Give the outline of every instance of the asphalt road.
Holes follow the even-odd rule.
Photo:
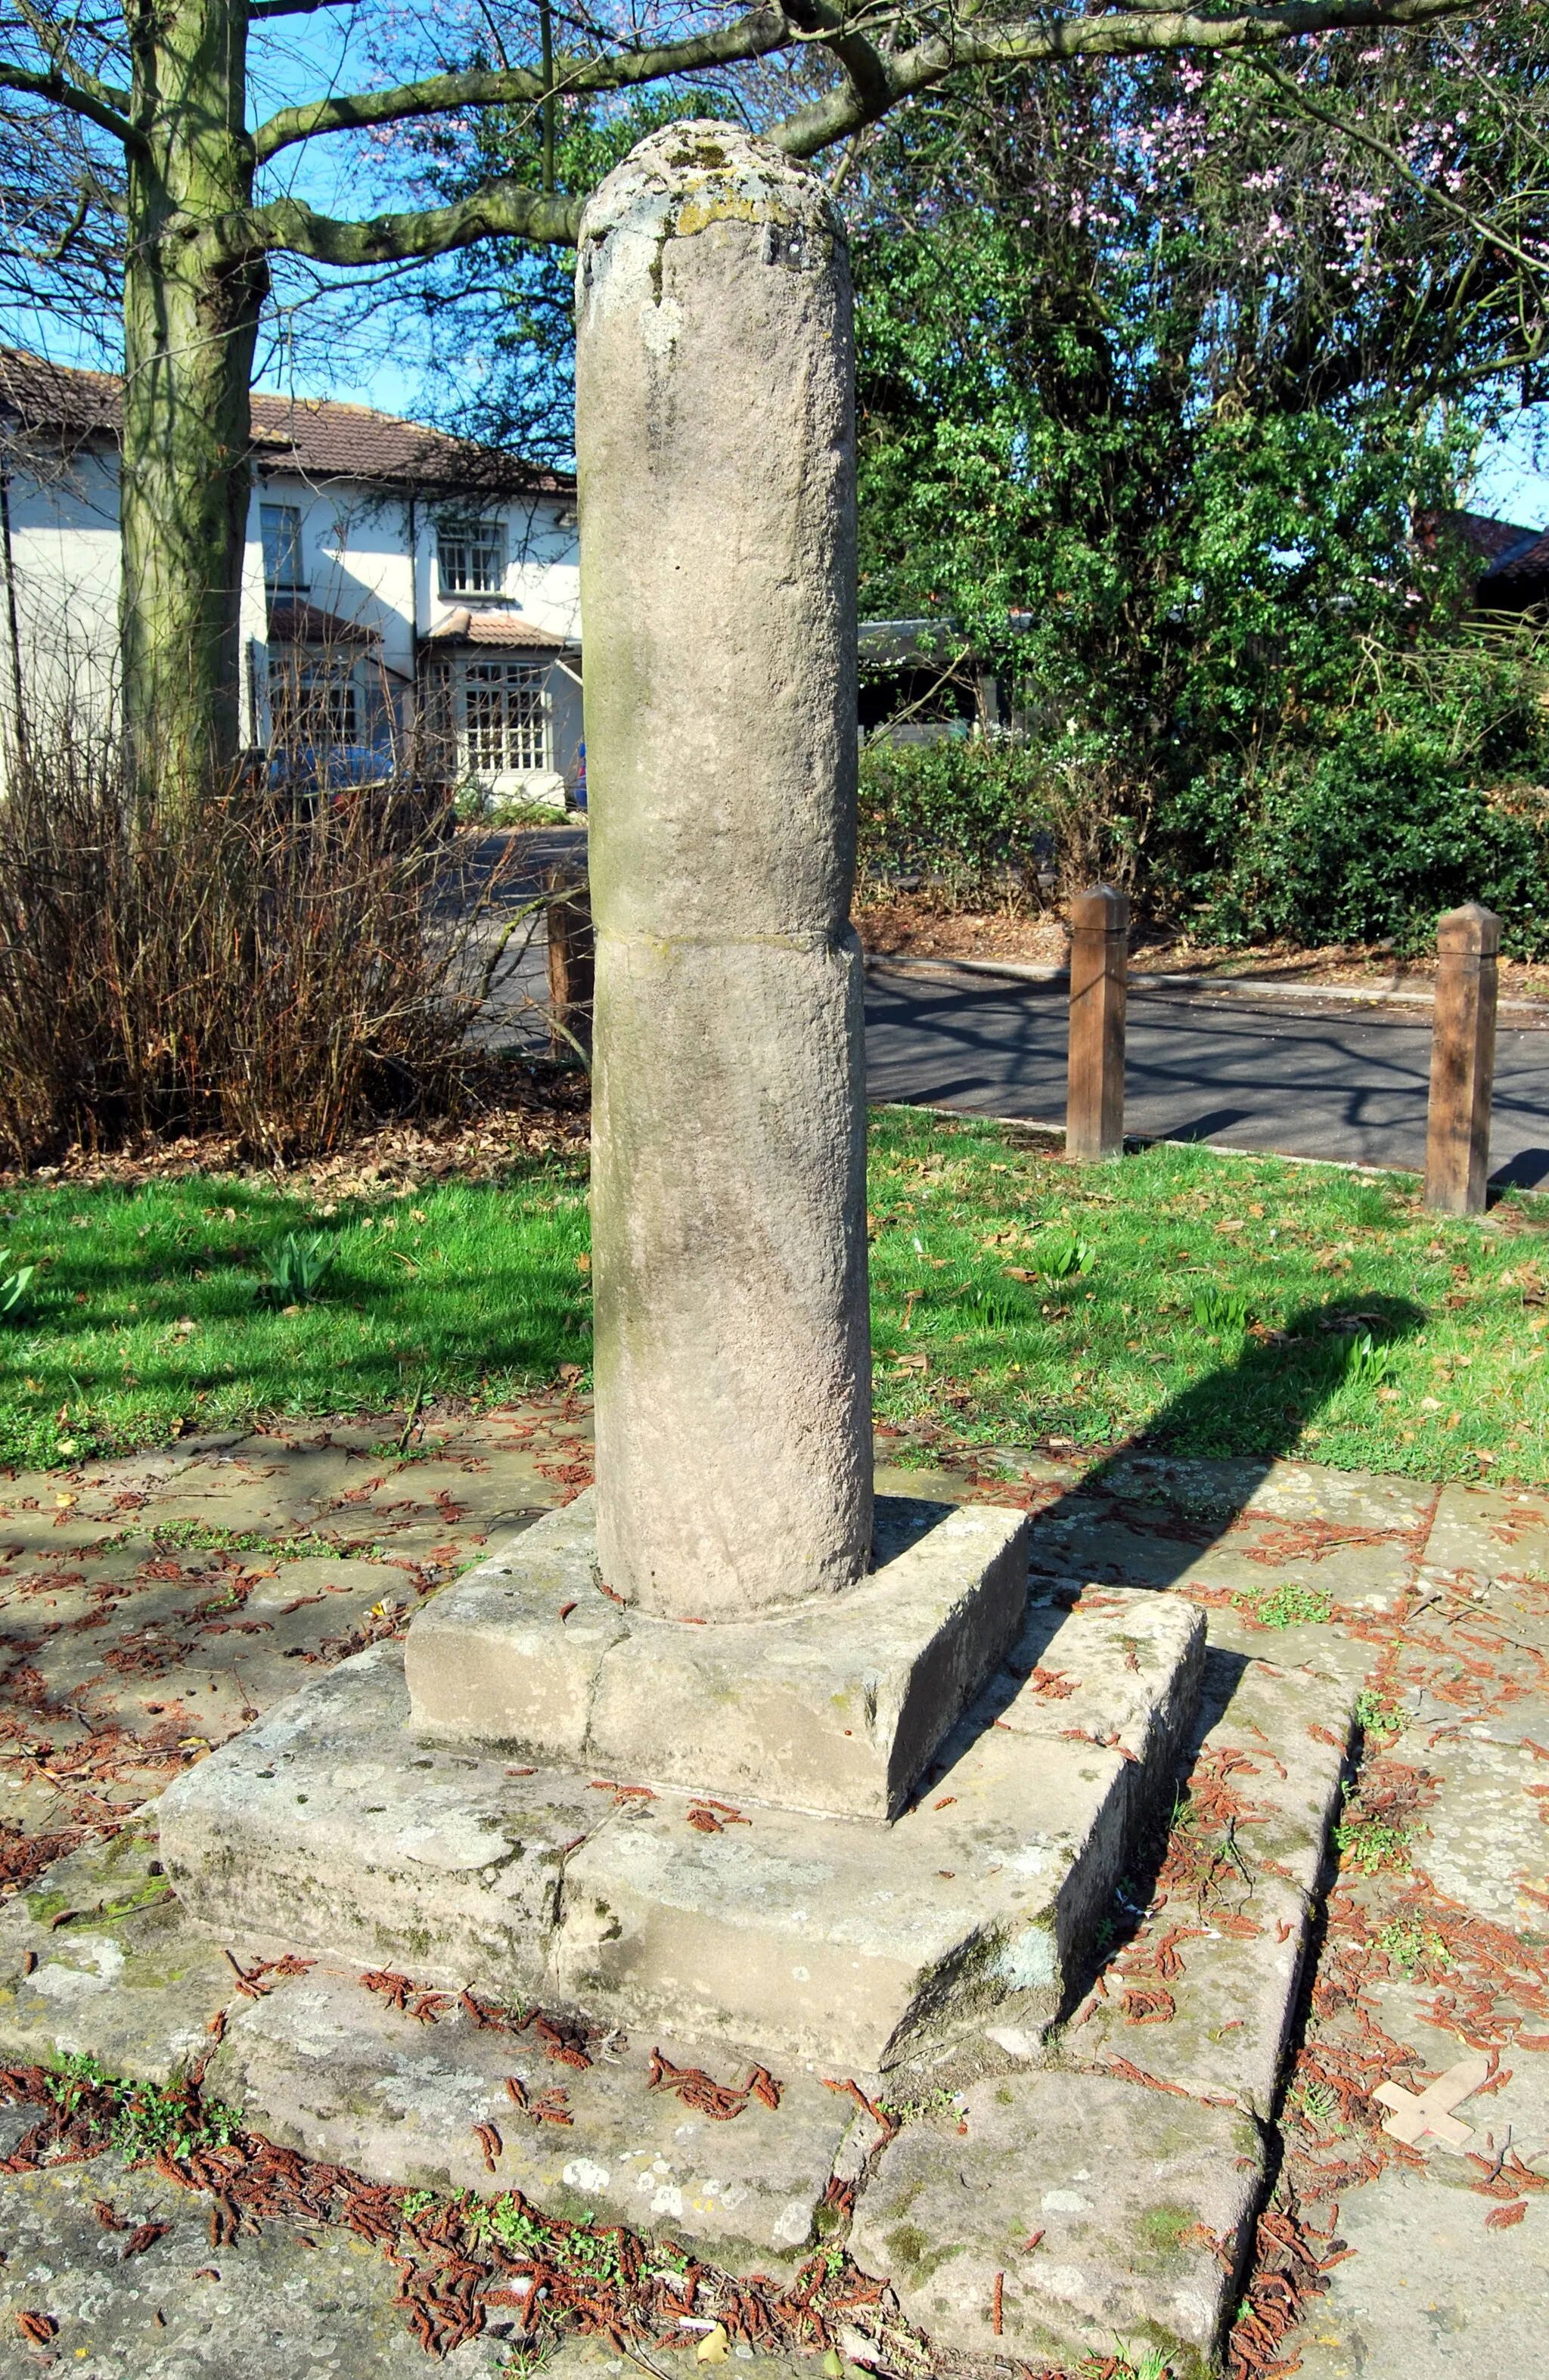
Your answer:
[[[1253,1000],[1250,995],[1131,990],[1128,1012],[1125,1127],[1136,1136],[1207,1141],[1214,1145],[1420,1170],[1423,1165],[1430,1044],[1430,1012],[1352,1010],[1334,1002]],[[897,968],[874,961],[867,968],[868,1097],[1052,1123],[1064,1122],[1067,1015],[1066,988]],[[1549,1030],[1510,1023],[1509,1012],[1498,1038],[1492,1145],[1493,1181],[1530,1188],[1549,1183]]]
[[[1213,990],[1131,989],[1128,1008],[1126,1127],[1131,1135],[1412,1169],[1423,1167],[1430,1042],[1429,1010],[1354,1008],[1334,1001],[1266,999]],[[872,961],[867,967],[868,1097],[1058,1123],[1066,1111],[1067,988]],[[1549,1187],[1549,1028],[1514,1022],[1509,1010],[1499,1031],[1492,1142],[1493,1179],[1498,1186]],[[541,889],[549,869],[585,870],[585,830],[559,823],[553,831],[465,840],[455,906],[503,860],[506,868],[479,942]],[[546,1047],[546,965],[542,926],[509,947],[510,971],[479,1032],[489,1042]]]

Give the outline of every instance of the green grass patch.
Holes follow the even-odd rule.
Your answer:
[[[994,1447],[1064,1438],[1085,1449],[1116,1446],[1140,1433],[1168,1451],[1200,1457],[1297,1453],[1325,1463],[1439,1477],[1549,1479],[1549,1306],[1535,1258],[1549,1257],[1549,1209],[1513,1196],[1480,1220],[1445,1220],[1422,1210],[1413,1176],[1360,1176],[1339,1169],[1168,1146],[1079,1171],[999,1125],[891,1108],[872,1117],[870,1187],[876,1407],[880,1418]],[[1084,1251],[1080,1271],[1064,1269],[1073,1243]]]
[[[1549,1247],[1536,1201],[1510,1197],[1483,1220],[1444,1220],[1422,1212],[1414,1181],[1172,1147],[1079,1171],[998,1124],[891,1108],[872,1115],[870,1196],[876,1415],[904,1430],[922,1460],[931,1447],[1019,1445],[1056,1439],[1099,1451],[1140,1434],[1169,1451],[1202,1457],[1282,1454],[1424,1476],[1549,1480],[1546,1286],[1536,1261]],[[281,1179],[161,1181],[142,1188],[23,1183],[6,1193],[6,1263],[33,1268],[25,1300],[0,1322],[0,1461],[13,1465],[76,1460],[267,1415],[406,1409],[418,1393],[506,1402],[590,1362],[589,1221],[581,1166],[552,1158],[489,1184],[449,1182],[333,1208]],[[275,1304],[307,1271],[310,1293]]]
[[[1331,1618],[1334,1598],[1328,1591],[1288,1580],[1254,1598],[1241,1598],[1253,1618],[1262,1625],[1274,1629],[1284,1629],[1301,1623],[1322,1624]]]
[[[409,1403],[417,1390],[506,1402],[590,1358],[589,1222],[582,1170],[558,1160],[531,1164],[495,1184],[452,1182],[334,1208],[285,1181],[197,1177],[142,1187],[12,1184],[4,1219],[13,1251],[36,1268],[19,1319],[0,1321],[0,1461],[12,1465],[65,1462],[163,1441],[183,1430],[247,1425],[256,1416],[385,1410]],[[291,1313],[275,1301],[297,1282],[295,1250],[318,1245],[327,1269]]]

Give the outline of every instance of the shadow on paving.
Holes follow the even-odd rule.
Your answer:
[[[1382,1347],[1411,1335],[1425,1320],[1423,1310],[1403,1298],[1383,1298],[1355,1316],[1333,1302],[1300,1309],[1272,1339],[1250,1339],[1237,1361],[1201,1378],[1080,1481],[1037,1506],[1030,1548],[1031,1607],[1018,1660],[1041,1660],[1088,1584],[1164,1591],[1182,1585],[1205,1605],[1231,1603],[1240,1563],[1261,1564],[1263,1588],[1272,1594],[1300,1545],[1306,1560],[1339,1570],[1338,1537],[1353,1539],[1357,1561],[1383,1567],[1376,1545],[1409,1567],[1419,1553],[1413,1516],[1402,1507],[1344,1528],[1311,1511],[1319,1495],[1300,1495],[1282,1477],[1279,1493],[1261,1502],[1258,1498],[1309,1427],[1380,1362]],[[1143,1924],[1168,1850],[1177,1803],[1209,1735],[1226,1714],[1254,1657],[1214,1640],[1207,1645],[1198,1708],[1179,1749],[1170,1791],[1159,1796],[1090,1951],[1073,1972],[1063,2019]],[[1236,1440],[1250,1428],[1262,1451],[1226,1461],[1209,1450],[1226,1415]],[[990,1688],[985,1715],[996,1717],[995,1685],[1004,1683],[1003,1710],[1019,1690],[1020,1670]],[[1355,1499],[1381,1488],[1352,1474],[1348,1485]],[[1222,1570],[1220,1585],[1206,1584],[1214,1564]],[[945,1773],[928,1772],[933,1792]]]
[[[1122,1557],[1090,1572],[1092,1581],[1165,1589],[1198,1564],[1201,1556],[1235,1530],[1275,1467],[1297,1450],[1309,1427],[1381,1370],[1384,1348],[1417,1333],[1427,1318],[1423,1309],[1405,1298],[1380,1296],[1355,1313],[1334,1300],[1293,1313],[1283,1332],[1250,1338],[1237,1361],[1209,1373],[1165,1404],[1154,1420],[1052,1501],[1037,1508],[1029,1561],[1034,1580],[1074,1577],[1060,1543],[1069,1535],[1090,1539],[1095,1521],[1131,1522]],[[1250,1455],[1232,1452],[1247,1437],[1255,1443]]]

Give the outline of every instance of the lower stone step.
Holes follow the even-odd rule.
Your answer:
[[[941,1748],[916,1802],[892,1825],[697,1795],[648,1778],[602,1778],[419,1741],[412,1730],[400,1645],[386,1643],[341,1664],[170,1788],[159,1805],[162,1855],[194,1923],[280,1937],[296,1947],[494,1993],[550,1996],[611,2019],[868,2072],[926,2057],[992,2017],[1040,2035],[1064,2006],[1092,1927],[1129,1856],[1151,1796],[1165,1795],[1197,1709],[1204,1643],[1201,1616],[1180,1598],[1101,1589],[1070,1611],[1034,1610],[1006,1660]]]
[[[520,2191],[558,2214],[592,2215],[683,2243],[728,2268],[778,2270],[857,2203],[849,2247],[863,2269],[890,2279],[903,2313],[938,2349],[1020,2360],[1157,2347],[1180,2379],[1208,2368],[1234,2306],[1262,2183],[1262,2121],[1272,2107],[1351,1719],[1344,1691],[1323,1679],[1213,1655],[1189,1788],[1151,1883],[1133,1869],[1108,1882],[1120,1942],[1079,2022],[1051,2034],[1005,2022],[999,2000],[965,2010],[940,2062],[879,2078],[841,2062],[748,2047],[747,2034],[706,2035],[503,1992],[500,2004],[409,1958],[389,1972],[247,1928],[212,1937],[163,1876],[152,1820],[64,1861],[0,1914],[0,2058],[44,2062],[59,2050],[91,2051],[108,2070],[160,2080],[189,2070],[280,2143],[419,2188]],[[1118,1603],[1117,1660],[1139,1715],[1147,1708],[1145,1614],[1166,1627],[1167,1598],[1139,1595]],[[1055,1703],[1079,1720],[1099,1679],[1098,1635],[1087,1639],[1089,1682],[1049,1658],[1059,1614],[1044,1614],[1044,1672],[1071,1685]],[[381,1791],[373,1779],[335,1780],[335,1793]],[[956,1771],[933,1801],[952,1802]]]

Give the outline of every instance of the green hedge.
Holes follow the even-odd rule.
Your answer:
[[[1134,791],[1099,740],[1063,740],[1052,749],[999,735],[915,745],[872,742],[860,760],[859,870],[862,897],[876,897],[899,879],[925,879],[950,901],[1040,900],[1039,875],[1051,876],[1061,893],[1099,878],[1132,881],[1150,808],[1149,788]]]
[[[1255,771],[1227,771],[1195,783],[1165,808],[1160,823],[1164,857],[1155,891],[1180,896],[1201,936],[1247,943],[1278,938],[1308,945],[1392,940],[1401,951],[1429,943],[1438,914],[1465,901],[1479,900],[1503,916],[1508,946],[1526,956],[1549,947],[1549,795],[1533,786],[1487,787],[1475,783],[1439,741],[1411,730],[1386,733],[1351,729],[1331,747],[1284,751]]]
[[[923,880],[946,904],[1039,901],[1041,870],[1060,894],[1104,879],[1128,885],[1140,912],[1187,924],[1204,940],[1247,944],[1279,939],[1310,946],[1391,941],[1402,951],[1428,945],[1438,913],[1472,899],[1502,915],[1507,948],[1523,956],[1549,952],[1549,789],[1525,782],[1477,783],[1443,741],[1419,729],[1353,720],[1328,744],[1283,745],[1252,763],[1225,762],[1162,794],[1101,745],[1059,737],[1045,747],[1005,737],[867,747],[860,762],[859,874],[862,897],[876,897],[899,880]]]

